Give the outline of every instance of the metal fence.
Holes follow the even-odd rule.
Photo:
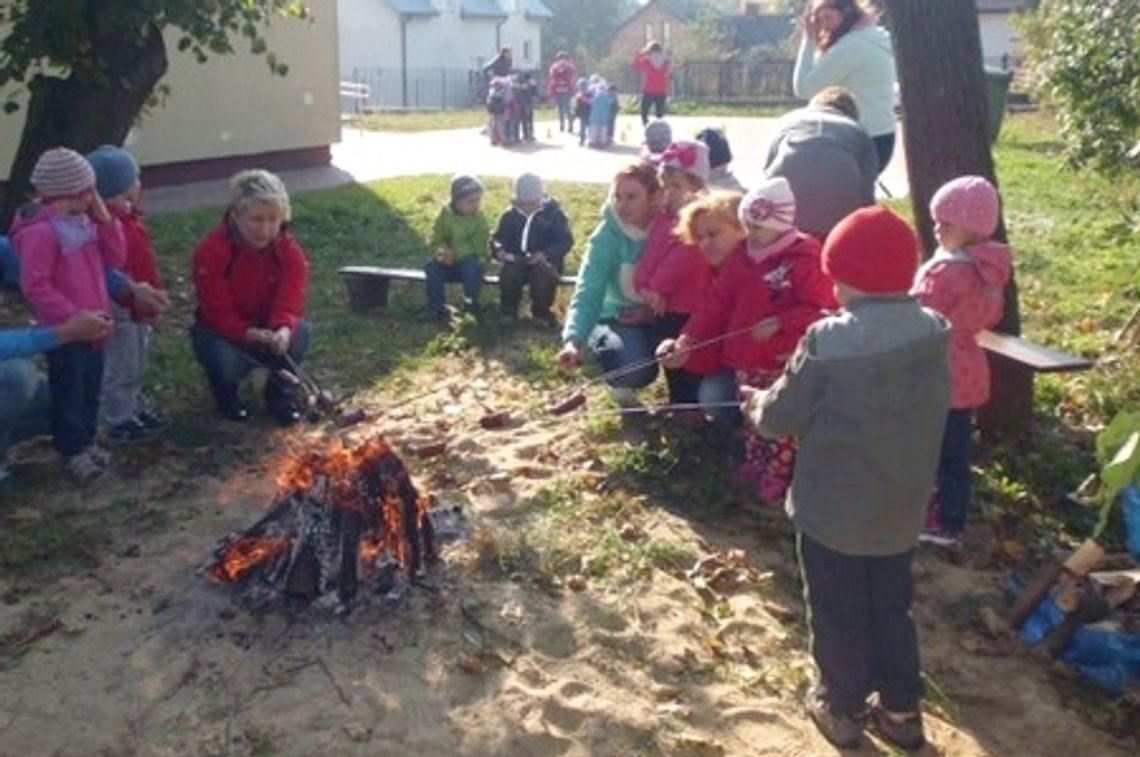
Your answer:
[[[675,67],[672,78],[673,96],[681,99],[705,102],[785,105],[797,102],[792,90],[792,77],[794,62],[791,58],[747,61],[689,61]]]
[[[468,107],[479,103],[483,79],[481,71],[441,68],[412,68],[405,71],[398,68],[354,67],[346,81],[364,86],[367,97],[360,99],[341,96],[341,113],[350,113],[398,109],[438,109]]]

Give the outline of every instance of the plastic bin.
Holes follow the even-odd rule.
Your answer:
[[[1009,70],[987,66],[984,69],[985,76],[988,117],[988,131],[991,144],[995,143],[1000,132],[1007,101],[1008,92],[1013,73]]]

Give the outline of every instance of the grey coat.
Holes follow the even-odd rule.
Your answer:
[[[914,548],[937,469],[944,424],[949,405],[948,323],[907,295],[888,297],[864,297],[849,302],[846,309],[811,326],[781,378],[767,391],[752,398],[745,409],[748,419],[763,435],[798,437],[799,448],[786,508],[797,529],[830,549],[849,555],[894,555]]]

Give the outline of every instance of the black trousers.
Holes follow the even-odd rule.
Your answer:
[[[559,272],[551,266],[526,262],[508,262],[503,264],[500,274],[500,305],[502,314],[517,318],[519,306],[524,288],[529,285],[532,315],[536,317],[549,317],[553,305],[559,280]]]
[[[887,556],[846,555],[830,549],[800,532],[796,535],[811,637],[810,648],[821,678],[816,692],[839,714],[854,716],[863,711],[869,694],[878,691],[882,705],[894,713],[916,711],[923,692],[916,629],[910,612],[913,595],[911,568],[914,550]]]
[[[653,108],[657,119],[664,118],[666,111],[666,94],[656,94],[642,93],[641,98],[641,118],[643,126],[648,124],[650,108]]]
[[[699,389],[703,376],[686,370],[684,368],[672,369],[666,368],[665,373],[669,394],[669,403],[674,404],[683,404],[699,402]],[[667,312],[655,319],[653,326],[653,341],[654,349],[664,340],[678,337],[689,317],[687,313]]]

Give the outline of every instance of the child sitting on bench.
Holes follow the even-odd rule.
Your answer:
[[[451,182],[449,202],[442,207],[435,221],[431,241],[434,257],[425,265],[427,305],[417,319],[423,322],[448,320],[444,285],[448,282],[461,282],[464,296],[464,311],[473,314],[479,313],[479,298],[484,272],[483,256],[487,254],[490,232],[487,220],[480,209],[484,188],[477,178],[467,175],[456,175]]]

